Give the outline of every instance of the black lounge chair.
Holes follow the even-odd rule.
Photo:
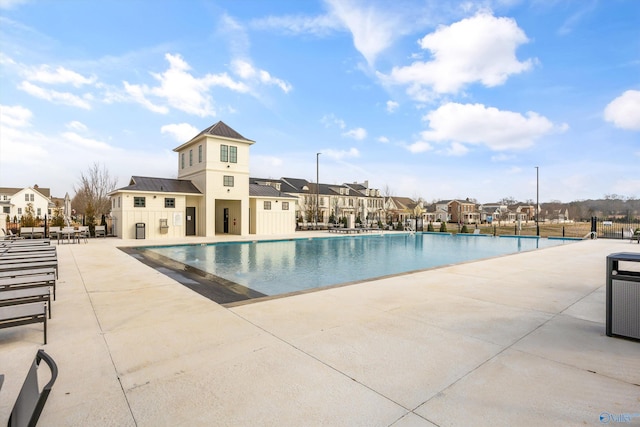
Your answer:
[[[53,386],[57,378],[58,372],[57,366],[53,359],[43,350],[38,350],[35,358],[29,370],[14,406],[10,415],[8,425],[9,427],[36,426],[38,420]],[[39,390],[38,379],[38,370],[41,360],[44,360],[51,373],[51,377],[48,383],[43,387],[42,391]]]

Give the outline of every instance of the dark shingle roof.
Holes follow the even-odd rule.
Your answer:
[[[296,197],[285,194],[279,191],[275,188],[271,186],[265,185],[253,184],[249,184],[249,193],[250,197],[264,197],[281,198],[285,198],[296,199]]]
[[[192,140],[202,135],[208,135],[217,136],[234,139],[255,142],[246,138],[230,127],[222,121],[218,121],[218,122],[211,126],[203,130],[197,135]]]
[[[305,186],[309,187],[309,183],[308,181],[304,179],[292,178],[287,178],[285,177],[281,179],[295,189],[295,192],[301,192],[306,191],[302,189]]]
[[[156,192],[177,193],[202,194],[191,181],[174,179],[132,176],[129,185],[118,190],[125,191],[135,191]]]

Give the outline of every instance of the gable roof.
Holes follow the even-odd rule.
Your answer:
[[[202,194],[191,181],[187,180],[160,178],[136,176],[132,176],[129,185],[116,190],[113,192],[122,191],[133,191],[152,192],[175,193]]]
[[[273,187],[272,186],[256,184],[249,184],[249,197],[260,197],[279,198],[296,199],[296,197],[285,194]]]
[[[51,197],[49,188],[43,188],[36,185],[33,187],[16,188],[6,187],[0,187],[0,194],[12,196],[21,191],[26,189],[30,189],[37,192],[43,196],[47,198]]]
[[[296,192],[295,188],[285,181],[280,179],[263,178],[249,177],[249,184],[256,184],[266,186],[271,186],[277,189],[275,184],[279,184],[279,190],[286,193],[291,192]]]
[[[283,176],[282,181],[287,183],[288,184],[292,187],[293,187],[295,192],[304,192],[303,187],[307,186],[308,189],[309,187],[309,183],[308,181],[304,179],[294,178],[288,178],[284,177]]]

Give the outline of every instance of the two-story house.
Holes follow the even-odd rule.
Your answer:
[[[4,215],[12,221],[16,218],[19,222],[21,218],[25,213],[29,204],[33,209],[33,215],[37,218],[44,219],[45,215],[51,216],[53,205],[51,201],[50,188],[42,188],[35,184],[33,187],[21,188],[8,188],[6,187],[0,188],[0,206]]]

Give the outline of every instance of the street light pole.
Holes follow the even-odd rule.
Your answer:
[[[537,236],[540,236],[539,219],[539,168],[540,167],[536,166],[536,217],[536,228]]]
[[[318,226],[319,206],[319,158],[320,152],[319,152],[317,153],[316,154],[316,188],[316,202],[315,223],[315,227],[317,230]]]

